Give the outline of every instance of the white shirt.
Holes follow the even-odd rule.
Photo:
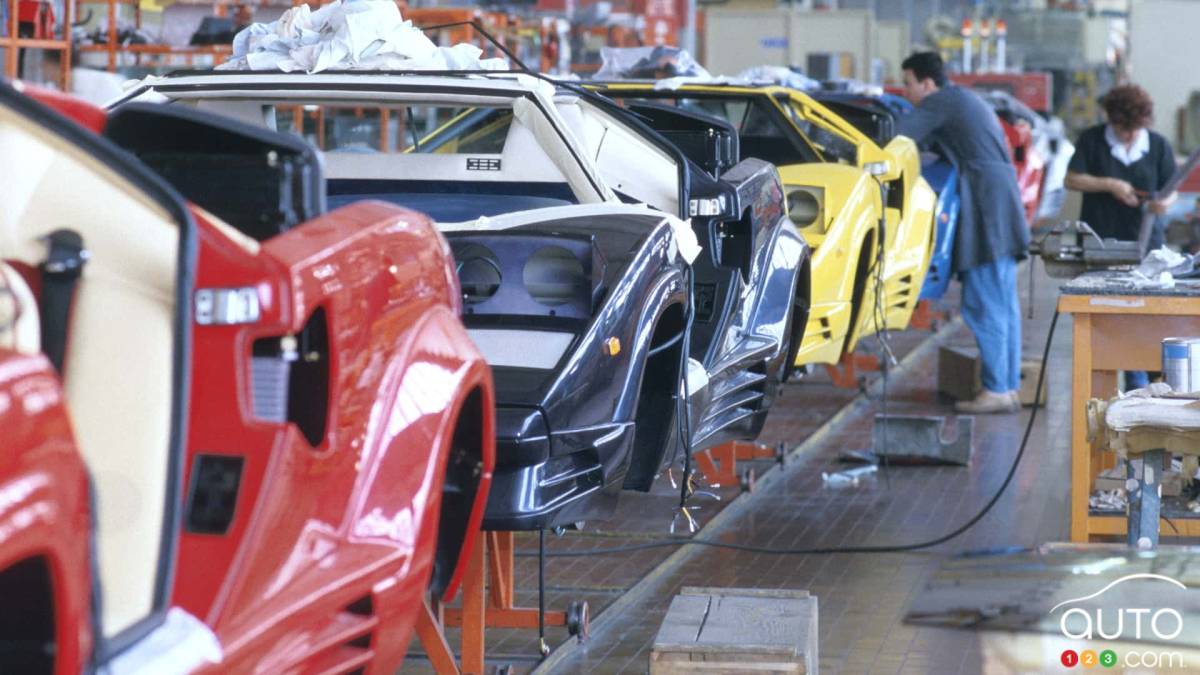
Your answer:
[[[1132,143],[1128,147],[1117,137],[1111,125],[1105,125],[1105,140],[1109,145],[1112,156],[1126,166],[1133,164],[1148,154],[1150,147],[1149,132],[1144,128],[1139,129]]]

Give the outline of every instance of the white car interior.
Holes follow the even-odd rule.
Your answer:
[[[38,305],[23,274],[36,274],[48,251],[43,236],[65,227],[78,232],[91,255],[75,288],[62,379],[77,445],[93,478],[96,501],[96,537],[103,634],[109,638],[152,613],[164,526],[171,426],[174,316],[179,230],[171,216],[113,170],[60,137],[5,108],[0,108],[0,156],[22,158],[20,162],[0,162],[0,247],[0,275],[20,307],[14,330],[0,334],[0,344],[28,352],[39,352]],[[74,198],[62,199],[63,187],[68,185]]]
[[[429,213],[438,222],[458,222],[537,208],[618,201],[645,203],[668,213],[679,214],[679,178],[676,160],[603,110],[573,95],[558,95],[552,101],[536,86],[521,96],[510,88],[494,95],[452,90],[479,83],[483,90],[514,86],[512,81],[432,78],[417,91],[394,91],[394,82],[368,75],[354,78],[356,84],[379,81],[379,89],[365,98],[360,90],[339,92],[304,88],[304,83],[336,81],[318,76],[301,76],[263,84],[259,91],[220,86],[235,75],[193,79],[208,86],[150,89],[138,98],[174,101],[275,130],[299,133],[324,152],[330,208],[363,198],[381,199]]]
[[[169,95],[178,102],[274,130],[291,131],[306,138],[323,151],[330,209],[361,199],[380,199],[428,213],[440,222],[455,222],[543,207],[616,201],[616,196],[605,186],[585,149],[561,120],[548,118],[555,114],[553,104],[517,97],[463,95],[456,98],[424,92],[362,98],[360,94],[341,96],[311,92],[230,95],[226,92],[188,91]],[[454,131],[455,124],[467,127],[474,140],[465,143]]]
[[[675,159],[599,108],[574,97],[559,97],[555,106],[572,131],[583,143],[605,182],[616,192],[671,214],[679,213],[679,169]]]

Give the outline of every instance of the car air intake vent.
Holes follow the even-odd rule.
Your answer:
[[[277,423],[293,422],[314,448],[325,440],[328,410],[330,357],[328,330],[324,308],[316,308],[301,331],[294,335],[275,336],[257,339],[253,344],[250,361],[251,373],[252,407],[255,418]]]
[[[186,527],[189,532],[204,534],[225,534],[233,520],[244,462],[243,457],[211,454],[201,454],[196,457],[192,472],[191,483],[187,504]]]
[[[252,404],[254,416],[266,421],[281,423],[287,418],[290,363],[278,357],[254,356],[251,361]]]
[[[696,320],[703,322],[711,321],[715,312],[717,285],[710,283],[695,283],[695,301],[694,303]]]

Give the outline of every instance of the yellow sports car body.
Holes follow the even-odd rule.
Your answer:
[[[612,82],[587,85],[616,100],[674,105],[723,118],[739,129],[740,156],[761,158],[777,166],[788,194],[789,214],[812,249],[812,306],[796,364],[837,363],[843,355],[853,351],[859,340],[880,330],[907,328],[928,267],[936,233],[933,220],[936,195],[921,176],[920,154],[913,140],[898,135],[883,148],[842,118],[801,91],[779,86],[751,86],[693,83],[667,87],[650,82]]]

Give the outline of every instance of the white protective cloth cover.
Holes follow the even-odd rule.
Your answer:
[[[1183,431],[1200,431],[1200,400],[1189,398],[1166,398],[1172,391],[1169,385],[1157,381],[1144,388],[1128,392],[1123,396],[1110,401],[1105,412],[1105,426],[1111,431],[1127,432],[1139,427],[1158,427],[1176,429]]]
[[[800,73],[783,66],[760,65],[749,68],[739,73],[734,79],[752,83],[764,83],[784,86],[804,91],[812,91],[821,89],[821,83]]]
[[[597,80],[649,79],[659,79],[659,75],[666,77],[693,77],[707,80],[713,76],[694,59],[687,50],[660,45],[643,47],[601,47],[602,65],[593,78]]]
[[[1134,390],[1107,402],[1093,401],[1089,407],[1089,425],[1093,432],[1102,430],[1109,448],[1123,456],[1162,448],[1171,453],[1194,457],[1200,454],[1200,399],[1172,395],[1171,387],[1163,383],[1152,383],[1146,388]],[[1194,459],[1186,463],[1194,468]]]
[[[475,220],[457,223],[438,223],[440,231],[500,231],[528,224],[575,217],[628,214],[655,217],[668,224],[672,229],[675,252],[690,266],[702,250],[690,222],[641,204],[601,203],[603,204],[571,205],[536,209],[506,214],[494,218],[482,217]]]
[[[390,0],[336,0],[315,11],[303,4],[288,10],[276,22],[252,24],[238,33],[233,42],[233,55],[229,61],[216,67],[220,70],[270,70],[318,72],[329,70],[505,70],[508,66],[504,59],[480,59],[482,52],[477,46],[463,43],[450,47],[438,47],[424,33],[402,18],[396,4]]]

